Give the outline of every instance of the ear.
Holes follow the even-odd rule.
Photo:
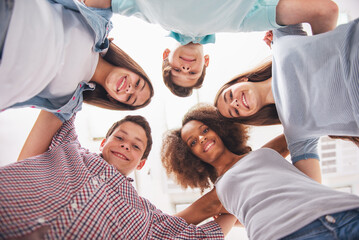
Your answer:
[[[106,140],[107,139],[103,139],[100,145],[99,149],[101,152],[105,144]]]
[[[204,58],[205,62],[204,64],[207,68],[209,64],[209,55],[205,55]]]
[[[170,53],[170,50],[167,48],[166,48],[163,53],[163,60],[167,59]]]
[[[138,164],[136,168],[137,170],[141,170],[143,166],[144,166],[147,159],[141,159],[139,164]]]

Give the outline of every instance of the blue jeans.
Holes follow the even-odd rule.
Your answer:
[[[284,240],[292,240],[296,239],[307,240],[330,240],[334,239],[343,240],[354,240],[359,239],[359,209],[350,210],[328,215],[321,217],[309,224],[295,232],[281,239]]]
[[[4,45],[8,28],[10,22],[14,4],[14,0],[0,0],[0,58],[1,60]]]

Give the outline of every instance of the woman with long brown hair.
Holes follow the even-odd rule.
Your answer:
[[[11,1],[6,2],[9,21],[7,25],[0,28],[1,37],[5,39],[1,45],[0,80],[0,111],[9,108],[26,107],[39,108],[53,113],[63,121],[67,120],[76,112],[80,110],[83,102],[109,109],[122,110],[132,110],[146,106],[150,101],[153,94],[153,87],[148,77],[142,68],[129,56],[122,50],[108,40],[107,36],[112,26],[110,20],[112,13],[109,9],[97,12],[78,1],[69,2],[70,6],[55,3],[45,0],[39,0],[31,4],[25,1]]]
[[[273,31],[273,60],[262,65],[245,74],[241,74],[224,85],[218,92],[215,100],[215,104],[222,115],[235,121],[251,125],[263,125],[282,124],[293,162],[297,167],[307,172],[308,175],[317,180],[321,179],[318,159],[317,144],[319,137],[324,135],[345,136],[353,137],[349,140],[357,141],[359,136],[359,44],[359,18],[346,24],[339,26],[333,31],[313,36],[307,36],[300,25],[291,26]]]

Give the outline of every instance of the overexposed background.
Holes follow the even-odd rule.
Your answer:
[[[140,195],[149,199],[160,209],[168,213],[174,213],[201,196],[197,190],[185,190],[178,187],[167,177],[160,161],[160,150],[162,139],[162,134],[168,129],[180,127],[182,117],[190,107],[199,102],[207,102],[212,103],[217,90],[232,77],[256,65],[272,54],[269,48],[262,40],[265,32],[217,34],[216,44],[205,45],[204,50],[210,57],[210,61],[203,87],[199,90],[195,90],[191,97],[180,98],[173,95],[164,85],[161,74],[162,54],[164,49],[174,44],[171,38],[165,37],[168,33],[158,26],[149,24],[134,18],[128,18],[115,15],[113,19],[114,27],[110,35],[114,38],[114,42],[138,62],[144,69],[152,81],[155,90],[155,94],[150,105],[143,109],[132,111],[110,111],[86,105],[83,106],[83,110],[77,114],[76,125],[81,144],[93,151],[98,152],[100,141],[112,123],[129,114],[139,114],[145,116],[150,123],[153,133],[153,147],[148,160],[144,168],[134,174],[135,185]],[[332,142],[325,140],[330,142],[328,146],[335,146],[335,157],[331,155],[325,147],[321,150],[322,158],[328,157],[328,161],[322,161],[324,184],[341,190],[359,194],[359,155],[358,150],[350,144],[339,141]],[[38,114],[38,110],[30,109],[15,109],[0,113],[0,167],[15,162],[23,144]],[[251,137],[249,143],[253,149],[258,148],[274,137],[280,134],[282,130],[281,126],[252,128],[250,133]],[[355,0],[337,0],[341,13],[338,23],[344,23],[359,16],[359,2]],[[244,229],[234,228],[226,239],[246,239]],[[341,157],[348,154],[350,152],[350,157]]]

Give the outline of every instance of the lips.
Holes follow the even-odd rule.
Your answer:
[[[116,85],[116,89],[118,93],[119,92],[125,89],[126,87],[127,80],[127,76],[122,76],[118,81]]]
[[[181,59],[184,61],[188,62],[192,62],[196,61],[196,59],[192,59],[187,57],[180,56],[180,60]]]
[[[116,157],[126,161],[129,161],[129,159],[123,154],[119,152],[111,151],[112,154],[116,156]]]
[[[204,152],[210,151],[208,150],[212,148],[212,147],[215,143],[215,141],[208,141],[204,146]]]
[[[242,99],[241,97],[242,103],[247,109],[249,109],[249,106],[246,100],[245,95],[246,94],[242,93]]]

